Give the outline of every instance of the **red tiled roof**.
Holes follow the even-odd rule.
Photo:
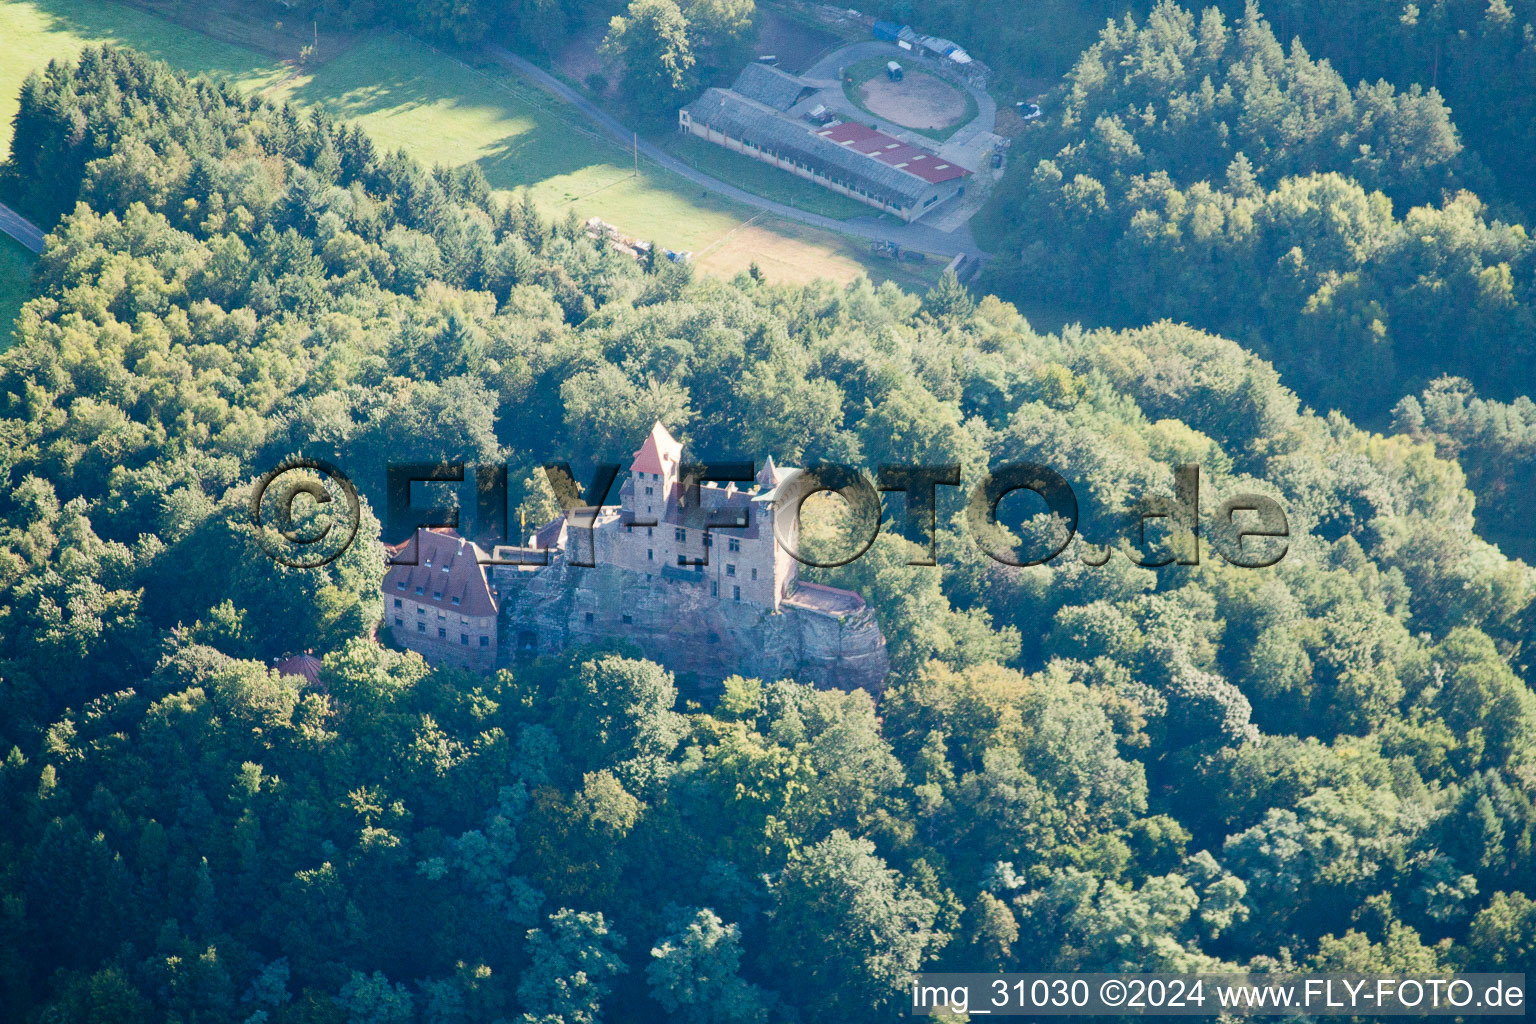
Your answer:
[[[464,539],[450,528],[420,529],[411,539],[386,549],[393,560],[411,564],[394,564],[387,570],[383,586],[385,596],[406,596],[420,603],[469,616],[494,616],[497,610],[481,563],[486,557],[478,546]]]
[[[831,613],[852,613],[863,609],[865,605],[863,598],[858,594],[851,591],[805,581],[798,581],[793,592],[785,602]]]
[[[312,654],[306,653],[295,655],[279,662],[272,669],[280,675],[303,677],[311,686],[319,683],[319,674],[322,666],[321,661]]]
[[[938,183],[969,175],[970,171],[958,165],[950,163],[934,153],[903,142],[890,135],[855,122],[843,122],[818,130],[816,134],[932,183]]]
[[[534,536],[534,542],[532,546],[539,549],[548,549],[557,545],[560,533],[566,522],[565,516],[562,514],[539,529]]]
[[[645,472],[665,475],[675,471],[679,464],[683,446],[674,439],[658,420],[653,427],[642,447],[634,453],[634,461],[630,467],[632,472]]]

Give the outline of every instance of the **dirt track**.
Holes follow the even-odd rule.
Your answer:
[[[929,74],[908,69],[902,81],[891,81],[883,72],[859,86],[859,100],[874,114],[892,122],[912,129],[933,130],[946,128],[963,118],[967,110],[966,96],[960,90]]]

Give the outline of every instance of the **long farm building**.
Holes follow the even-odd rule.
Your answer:
[[[712,88],[679,112],[679,130],[811,180],[828,189],[911,221],[963,191],[970,171],[930,151],[870,127],[847,120],[821,125],[808,124],[789,113],[797,104],[803,106],[808,89],[797,77],[754,64],[746,69],[731,89]]]

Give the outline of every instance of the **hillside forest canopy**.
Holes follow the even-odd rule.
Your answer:
[[[1536,389],[1531,345],[1536,262],[1527,223],[1536,213],[1536,167],[1526,140],[1536,125],[1536,8],[1527,1],[1437,0],[1433,3],[1309,5],[1288,0],[1181,7],[1172,0],[1032,5],[1025,11],[979,0],[885,0],[872,12],[961,39],[994,68],[992,92],[1025,96],[1066,71],[1044,102],[1051,115],[1013,140],[1006,175],[974,229],[994,255],[981,288],[1006,299],[1046,302],[1090,323],[1137,327],[1165,316],[1231,338],[1273,362],[1306,405],[1338,410],[1377,430],[1398,424],[1399,403],[1451,387],[1497,411],[1513,430],[1420,434],[1468,464],[1483,533],[1522,558],[1536,557],[1536,536],[1504,499],[1536,487],[1536,457],[1503,436],[1519,433],[1520,401]],[[314,18],[342,27],[394,23],[459,46],[492,39],[546,60],[578,26],[608,25],[603,47],[628,114],[659,131],[702,87],[727,81],[745,59],[758,16],[752,0],[637,0],[629,4],[418,3],[393,6],[325,1],[305,8]]]
[[[23,1021],[395,1024],[895,1020],[914,971],[1535,971],[1536,573],[1508,553],[1533,538],[1519,511],[1536,457],[1527,365],[1532,268],[1515,166],[1473,150],[1445,97],[1470,80],[1471,42],[1446,43],[1425,86],[1419,48],[1341,69],[1280,38],[1259,10],[1197,12],[1166,4],[1116,17],[1071,67],[1052,117],[1018,142],[989,215],[1004,243],[975,293],[950,276],[922,296],[861,278],[845,287],[706,278],[664,258],[640,262],[491,188],[475,167],[427,169],[322,114],[274,104],[121,49],[95,48],[26,80],[0,194],[51,231],[0,373],[0,951],[0,1002]],[[1173,466],[1198,464],[1203,508],[1244,490],[1274,497],[1290,519],[1287,555],[1270,569],[1107,562],[1008,567],[980,553],[958,500],[940,506],[939,567],[910,566],[916,543],[890,528],[863,559],[806,576],[866,595],[887,638],[893,670],[884,696],[737,677],[710,691],[611,641],[485,675],[438,667],[378,639],[386,462],[507,463],[518,508],[548,509],[535,467],[548,457],[625,456],[657,419],[696,451],[864,465],[959,463],[968,481],[1007,460],[1051,465],[1106,516],[1173,489]],[[259,474],[298,452],[344,465],[364,494],[360,541],[322,570],[284,569],[265,556],[247,504]],[[1035,331],[1006,295],[1073,288],[1125,326]],[[1439,46],[1457,6],[1396,30],[1360,18],[1363,48]],[[322,660],[316,684],[270,667],[305,649]],[[1023,545],[1052,528],[1016,508],[1010,522]],[[935,5],[936,26],[1002,5]]]

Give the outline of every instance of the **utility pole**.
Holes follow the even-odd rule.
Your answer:
[[[633,144],[634,174],[638,177],[638,135],[636,131],[633,135]]]

